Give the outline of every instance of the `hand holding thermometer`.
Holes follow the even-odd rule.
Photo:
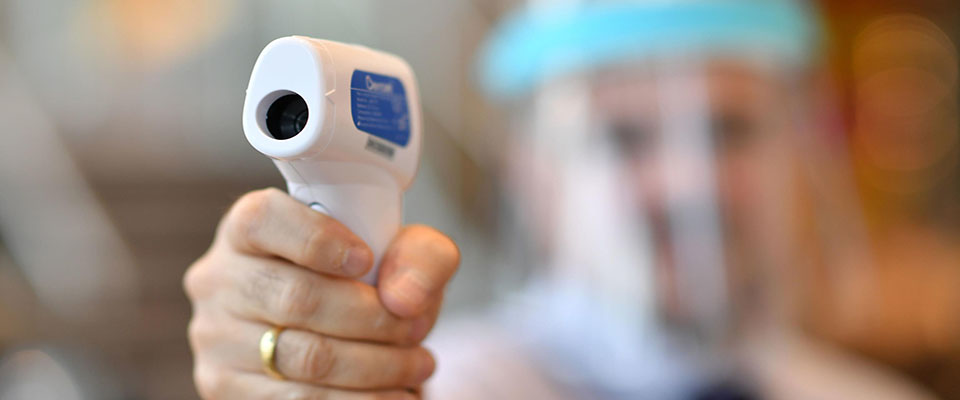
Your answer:
[[[420,100],[414,75],[408,64],[398,57],[364,47],[298,36],[276,39],[264,49],[256,62],[247,91],[243,114],[243,127],[247,140],[260,152],[272,158],[286,181],[290,195],[300,201],[339,220],[368,244],[376,257],[374,267],[363,279],[365,283],[375,284],[380,260],[384,251],[398,231],[402,221],[402,194],[410,185],[417,171],[422,137]]]

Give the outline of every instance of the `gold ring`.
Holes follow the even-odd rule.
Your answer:
[[[262,335],[259,343],[260,353],[264,371],[269,376],[278,380],[284,380],[286,379],[278,370],[276,366],[276,351],[279,337],[285,328],[277,326],[270,329]]]

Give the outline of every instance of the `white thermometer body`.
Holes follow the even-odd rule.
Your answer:
[[[263,50],[254,68],[247,91],[243,114],[243,128],[247,139],[258,151],[272,158],[285,179],[292,197],[341,221],[370,246],[375,256],[375,267],[362,280],[375,285],[380,258],[402,224],[402,194],[410,185],[417,171],[422,138],[420,98],[414,75],[408,64],[398,57],[364,47],[298,36],[276,39]]]

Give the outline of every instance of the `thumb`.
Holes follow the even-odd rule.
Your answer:
[[[403,228],[386,251],[381,262],[378,290],[383,304],[392,313],[402,318],[412,318],[422,314],[442,298],[441,293],[458,268],[460,260],[460,252],[456,245],[449,237],[430,227],[419,225],[414,225]]]

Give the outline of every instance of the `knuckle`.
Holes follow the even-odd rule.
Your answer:
[[[198,392],[203,399],[209,400],[222,398],[227,391],[228,380],[225,373],[217,369],[205,367],[195,368],[194,377],[195,382]]]
[[[199,352],[202,347],[203,343],[201,339],[205,333],[202,332],[201,323],[197,317],[193,317],[190,321],[187,328],[188,336],[188,340],[192,350],[195,354]]]
[[[270,302],[274,295],[284,293],[283,289],[286,281],[278,270],[278,269],[272,266],[266,265],[263,268],[256,271],[248,277],[240,281],[237,288],[242,297],[258,310],[263,310],[276,311],[270,307],[276,305]]]
[[[209,290],[208,277],[209,261],[207,256],[203,256],[189,267],[184,274],[182,283],[184,291],[190,300],[196,300],[204,296]]]
[[[313,381],[320,382],[326,381],[332,374],[337,363],[337,358],[333,348],[333,344],[329,340],[319,337],[315,339],[306,342],[303,347],[301,363],[300,367],[302,372]]]
[[[304,320],[312,318],[319,310],[320,306],[320,300],[314,285],[312,281],[303,279],[289,281],[285,283],[279,293],[276,308],[280,316],[286,316],[292,321],[300,322]]]
[[[328,245],[330,241],[329,237],[330,233],[323,225],[316,224],[307,236],[304,244],[301,248],[300,261],[304,264],[315,262],[330,257],[326,254]]]
[[[201,289],[198,275],[200,266],[197,263],[188,268],[183,277],[182,284],[183,289],[189,299],[194,300],[200,297]]]
[[[199,316],[194,316],[188,324],[188,339],[192,349],[195,354],[201,353],[211,345],[217,342],[215,324],[209,323],[206,318]]]
[[[279,193],[276,189],[265,189],[248,193],[241,197],[235,204],[228,215],[228,228],[238,239],[246,241],[248,243],[257,236],[258,231],[262,228],[263,222],[267,219],[270,212],[271,205],[276,199]]]

